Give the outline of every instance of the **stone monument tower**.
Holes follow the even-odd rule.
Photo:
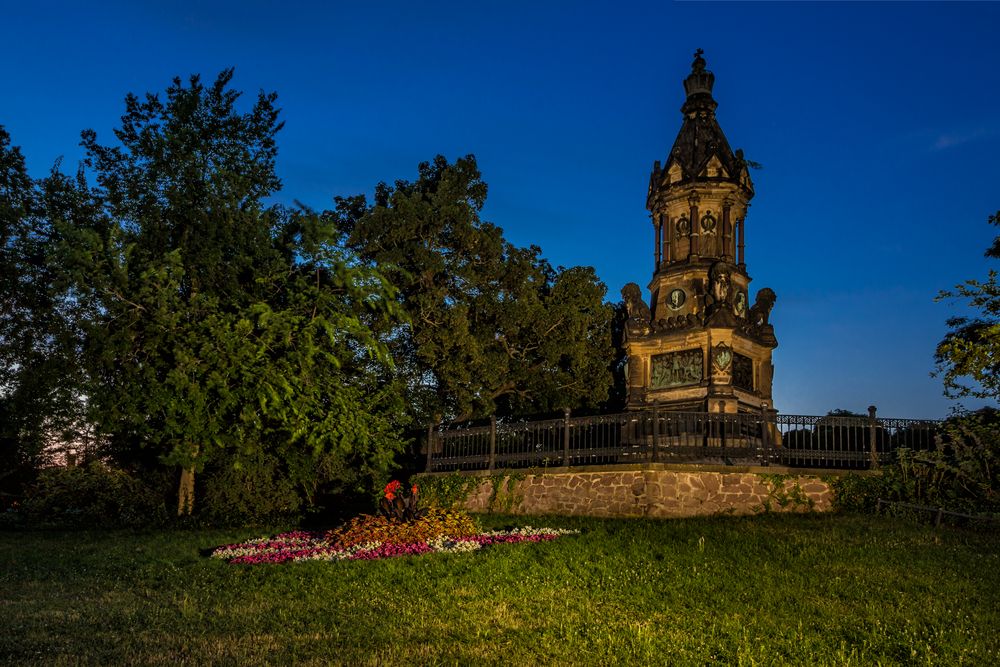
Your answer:
[[[750,278],[744,256],[744,224],[754,191],[742,150],[733,151],[715,117],[717,104],[712,95],[714,77],[698,49],[689,75],[684,81],[686,100],[681,108],[683,123],[665,163],[655,162],[650,179],[647,202],[654,228],[654,273],[649,285],[652,306],[647,307],[638,284],[630,283],[621,291],[628,310],[625,334],[629,409],[638,409],[658,402],[664,409],[734,413],[772,409],[772,350],[778,345],[768,318],[776,296],[768,287],[758,290],[752,306],[749,297]]]

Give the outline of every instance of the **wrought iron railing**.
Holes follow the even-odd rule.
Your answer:
[[[925,449],[933,447],[941,422],[936,420],[889,419],[877,417],[873,408],[868,416],[815,416],[777,415],[766,411],[737,414],[674,412],[653,408],[645,410],[597,416],[571,417],[568,410],[562,419],[501,422],[492,419],[488,425],[428,428],[426,470],[431,471],[479,470],[634,463],[710,463],[724,465],[779,465],[804,468],[867,469],[892,459],[898,448]]]

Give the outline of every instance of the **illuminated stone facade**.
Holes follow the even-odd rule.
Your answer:
[[[741,150],[733,152],[715,117],[714,80],[699,50],[684,85],[687,97],[682,108],[683,124],[665,163],[655,162],[651,176],[647,201],[654,228],[654,274],[649,284],[651,305],[645,304],[639,286],[632,282],[621,291],[628,310],[625,337],[627,358],[628,408],[639,409],[657,402],[666,409],[733,413],[747,411],[772,410],[772,350],[778,345],[768,318],[776,297],[772,289],[759,289],[751,306],[748,275],[744,254],[744,227],[750,200],[755,196],[748,163]]]

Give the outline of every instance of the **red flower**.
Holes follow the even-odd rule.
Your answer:
[[[384,490],[384,494],[388,499],[392,500],[395,494],[403,485],[398,480],[394,480],[387,484]]]
[[[395,496],[391,491],[387,491],[385,494],[385,498],[390,501],[394,500]]]
[[[418,485],[414,484],[411,489],[411,494],[415,496],[418,494]]]

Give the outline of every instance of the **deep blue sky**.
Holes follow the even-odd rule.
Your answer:
[[[652,268],[652,229],[644,205],[651,164],[664,159],[680,126],[684,79],[695,48],[702,47],[715,78],[718,118],[731,143],[765,167],[754,175],[757,194],[747,221],[747,260],[754,290],[770,285],[779,295],[772,317],[780,344],[775,353],[775,405],[784,413],[822,414],[835,407],[862,410],[874,403],[885,416],[941,417],[952,407],[931,372],[933,349],[955,307],[932,301],[937,292],[970,277],[984,277],[990,265],[981,255],[995,232],[985,218],[1000,207],[1000,4],[806,4],[471,2],[443,3],[133,2],[3,3],[0,49],[0,118],[39,177],[61,156],[71,172],[80,160],[79,131],[91,127],[108,143],[128,92],[162,91],[174,76],[200,73],[210,80],[225,67],[236,66],[235,86],[249,93],[277,90],[286,126],[279,138],[283,199],[323,208],[337,195],[371,192],[376,181],[415,177],[419,161],[475,153],[491,192],[484,217],[504,228],[512,242],[539,245],[554,264],[594,266],[614,299],[625,282],[648,283]]]

